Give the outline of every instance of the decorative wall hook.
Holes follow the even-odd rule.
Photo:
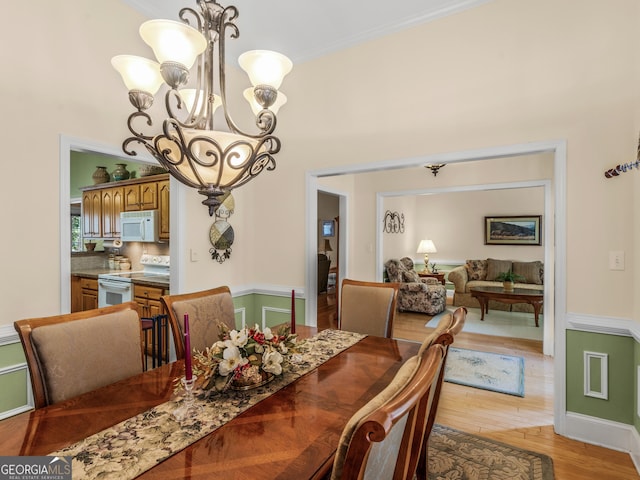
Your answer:
[[[632,170],[633,168],[640,169],[640,138],[639,140],[637,153],[637,157],[635,162],[629,162],[622,164],[618,165],[614,168],[607,170],[604,174],[606,178],[612,178],[618,176],[622,173],[626,173],[628,171]]]

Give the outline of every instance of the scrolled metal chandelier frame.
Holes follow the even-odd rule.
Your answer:
[[[277,167],[274,155],[280,151],[282,142],[273,134],[277,123],[276,114],[279,107],[286,102],[286,97],[278,91],[283,78],[292,68],[291,60],[278,53],[261,50],[244,53],[239,60],[241,67],[246,70],[253,84],[253,89],[247,89],[244,94],[256,116],[257,133],[248,133],[240,129],[231,117],[227,105],[225,66],[225,39],[228,32],[231,39],[239,37],[239,31],[234,22],[239,15],[235,6],[223,7],[214,0],[198,0],[199,12],[191,8],[182,8],[179,13],[180,22],[164,20],[152,20],[143,24],[139,30],[143,40],[153,48],[159,63],[139,57],[120,55],[112,58],[112,64],[121,74],[129,90],[129,100],[136,109],[128,118],[127,124],[132,136],[125,139],[122,146],[125,153],[136,156],[135,145],[141,145],[179,181],[207,197],[202,203],[208,207],[211,217],[220,204],[220,198],[224,193],[247,183],[265,170],[273,170]],[[153,104],[155,94],[163,82],[169,87],[165,95],[166,116],[160,133],[145,133],[146,128],[153,127],[153,119],[147,111]],[[218,106],[222,106],[228,131],[214,130],[214,114]],[[190,69],[195,62],[197,74],[195,89],[186,89]],[[178,56],[184,55],[185,59],[173,60],[163,48],[168,48]],[[186,58],[188,49],[193,49],[192,58]],[[215,86],[219,87],[220,97],[214,93]]]

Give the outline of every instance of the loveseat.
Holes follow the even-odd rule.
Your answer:
[[[400,260],[394,259],[388,260],[385,264],[388,280],[399,284],[397,303],[397,307],[399,311],[406,311],[424,313],[430,315],[435,315],[440,313],[445,310],[446,304],[446,288],[435,278],[421,278],[414,269],[413,261],[408,257],[404,257]]]
[[[480,306],[476,298],[471,296],[470,288],[481,286],[489,286],[502,287],[503,283],[494,279],[501,273],[511,270],[524,279],[515,283],[515,288],[520,288],[544,291],[544,274],[543,263],[539,261],[531,261],[525,262],[513,260],[501,260],[489,258],[484,260],[467,260],[466,264],[455,268],[448,273],[448,280],[455,285],[453,305],[479,308]],[[526,304],[516,304],[512,305],[494,301],[489,301],[489,309],[508,310],[526,312],[533,312],[533,306]]]

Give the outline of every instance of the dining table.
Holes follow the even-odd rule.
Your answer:
[[[402,364],[419,350],[419,343],[372,336],[363,336],[350,346],[254,404],[205,435],[157,462],[134,477],[145,479],[280,479],[284,480],[321,479],[330,471],[343,429],[353,414],[389,384]],[[73,445],[134,417],[144,418],[160,406],[181,401],[175,390],[176,383],[184,374],[184,362],[179,360],[62,402],[11,417],[0,422],[0,456],[41,456],[63,451]],[[311,327],[297,326],[299,338],[317,338],[316,330]],[[241,398],[250,398],[252,391],[246,391]],[[103,478],[99,471],[94,478]]]

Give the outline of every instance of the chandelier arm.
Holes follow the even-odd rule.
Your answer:
[[[193,16],[196,24],[194,28],[200,31],[203,29],[202,18],[198,12],[192,8],[188,7],[183,7],[179,12],[179,17],[185,24],[191,25],[188,16],[189,15]],[[203,2],[199,0],[198,3],[201,9],[204,9]]]
[[[154,137],[144,135],[143,133],[136,130],[133,125],[134,121],[139,117],[146,118],[146,122],[147,126],[153,126],[153,122],[151,116],[145,112],[141,111],[137,111],[130,114],[127,121],[127,125],[130,132],[138,139],[146,140],[150,140]]]
[[[182,110],[182,106],[184,102],[181,97],[179,91],[176,89],[171,89],[166,92],[165,97],[165,108],[168,114],[170,119],[178,125],[184,128],[197,128],[198,124],[198,120],[197,118],[190,122],[188,121],[181,121],[177,116],[171,104],[171,98],[174,98],[176,102],[176,107],[178,110]],[[192,118],[190,111],[188,118]],[[193,105],[197,104],[197,98],[195,104]]]

